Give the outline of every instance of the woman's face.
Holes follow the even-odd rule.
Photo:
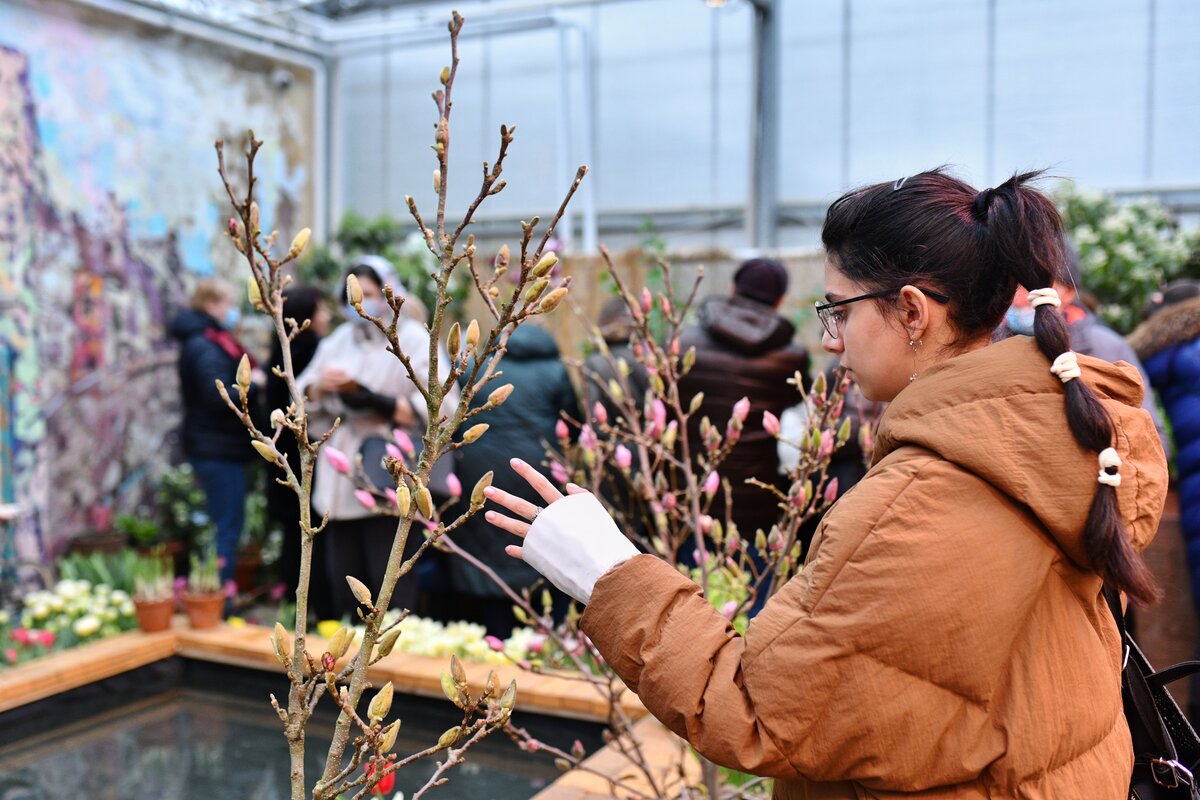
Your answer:
[[[886,314],[875,300],[867,299],[836,308],[839,336],[835,339],[826,331],[821,335],[824,349],[839,356],[842,366],[849,370],[866,398],[873,401],[890,402],[910,381],[910,376],[917,370],[915,353],[908,343],[908,336],[898,316]],[[824,271],[827,302],[837,302],[873,291],[849,279],[827,257]]]
[[[315,332],[318,336],[324,336],[328,334],[331,322],[331,312],[327,304],[323,301],[319,300],[316,304],[311,318],[310,329]]]

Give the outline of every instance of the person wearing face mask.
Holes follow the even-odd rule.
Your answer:
[[[1151,387],[1150,377],[1132,346],[1118,333],[1107,325],[1083,304],[1079,294],[1084,289],[1081,264],[1075,247],[1063,237],[1064,264],[1061,277],[1055,280],[1053,286],[1063,301],[1059,310],[1067,324],[1075,352],[1096,357],[1114,363],[1122,361],[1134,366],[1140,374],[1145,387]],[[1019,290],[1005,316],[1005,320],[999,331],[999,337],[1015,335],[1034,336],[1033,323],[1035,310],[1026,299],[1026,291]],[[1141,404],[1150,413],[1167,457],[1171,457],[1171,441],[1152,392],[1147,388]]]
[[[193,294],[190,308],[180,313],[171,324],[170,333],[180,344],[179,373],[183,406],[182,442],[184,454],[192,466],[205,495],[206,508],[216,528],[216,540],[222,582],[232,579],[237,549],[244,525],[248,463],[255,463],[258,457],[250,445],[250,438],[242,422],[228,407],[216,388],[215,382],[220,379],[236,403],[236,373],[241,358],[249,353],[232,332],[241,318],[233,288],[220,280],[207,279],[199,282]],[[250,356],[252,371],[249,404],[256,419],[261,413],[259,407],[266,376]]]
[[[367,440],[378,436],[390,439],[395,428],[421,427],[427,420],[427,404],[402,362],[387,350],[386,336],[348,304],[343,310],[347,320],[319,343],[311,362],[297,378],[298,387],[310,401],[310,435],[316,439],[339,417],[341,421],[326,445],[343,453],[353,462]],[[394,518],[377,514],[357,500],[353,479],[338,472],[328,458],[323,457],[316,463],[312,501],[318,516],[329,514],[329,524],[321,538],[332,593],[333,616],[353,616],[357,605],[344,577],[350,574],[375,589],[382,583],[397,526]],[[429,336],[425,327],[403,311],[396,331],[400,348],[409,359],[415,375],[424,382],[429,366]],[[356,277],[362,291],[363,312],[390,322],[391,312],[383,293],[384,280],[376,266],[360,260],[346,273]],[[418,587],[416,570],[403,577],[392,595],[393,607],[414,609]],[[457,388],[452,388],[441,407],[441,414],[452,414],[458,402]],[[439,362],[439,375],[444,380],[449,374],[449,360],[443,350]],[[422,537],[409,536],[405,558],[415,552]],[[405,306],[420,302],[393,283],[395,294],[406,296]],[[344,281],[340,297],[346,298]]]

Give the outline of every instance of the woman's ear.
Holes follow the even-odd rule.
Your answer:
[[[923,292],[911,285],[906,285],[900,291],[897,301],[897,308],[900,314],[900,319],[911,340],[915,342],[920,340],[924,337],[930,326],[930,302]]]

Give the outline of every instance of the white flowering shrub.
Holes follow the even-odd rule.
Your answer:
[[[1109,195],[1079,190],[1072,186],[1056,194],[1056,202],[1063,217],[1067,232],[1078,250],[1082,268],[1084,289],[1097,299],[1099,315],[1119,332],[1128,333],[1139,321],[1145,303],[1168,282],[1183,277],[1200,277],[1200,232],[1182,230],[1169,210],[1153,198],[1119,201]]]
[[[95,585],[85,580],[61,580],[52,589],[32,592],[24,597],[22,608],[15,614],[0,609],[0,649],[4,650],[0,666],[12,666],[52,651],[106,638],[137,627],[135,606],[130,596],[122,590],[114,590],[104,584]]]

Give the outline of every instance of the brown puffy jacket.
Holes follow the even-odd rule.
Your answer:
[[[1062,387],[1029,338],[1017,337],[938,364],[900,394],[883,417],[870,473],[825,516],[803,570],[773,597],[742,638],[700,595],[697,587],[653,555],[636,556],[600,578],[581,625],[630,688],[659,719],[718,764],[776,778],[776,798],[1052,798],[1056,800],[1125,800],[1133,755],[1120,700],[1118,637],[1097,576],[1086,564],[1081,534],[1098,472],[1096,455],[1077,446],[1066,426]],[[1115,446],[1124,461],[1118,502],[1136,548],[1143,548],[1155,533],[1167,490],[1167,470],[1153,423],[1141,407],[1142,389],[1134,368],[1081,356],[1082,373],[1116,421]]]

